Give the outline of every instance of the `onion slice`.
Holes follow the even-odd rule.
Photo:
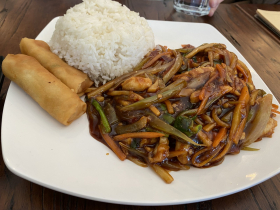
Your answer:
[[[263,97],[260,101],[258,110],[255,117],[251,123],[247,126],[246,131],[246,136],[245,140],[243,144],[244,147],[249,145],[254,142],[260,137],[268,122],[269,121],[272,107],[272,98],[273,98],[271,94],[267,94],[267,95]]]

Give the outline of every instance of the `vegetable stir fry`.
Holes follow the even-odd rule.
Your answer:
[[[252,151],[257,150],[248,146],[252,143],[266,137],[271,137],[278,122],[273,118],[277,112],[278,107],[272,104],[272,95],[254,87],[250,71],[244,63],[239,60],[235,54],[227,50],[225,45],[214,43],[200,45],[196,48],[190,45],[183,45],[180,49],[172,50],[160,45],[146,55],[133,71],[115,79],[98,88],[89,90],[86,99],[88,106],[87,113],[89,121],[91,135],[111,148],[121,160],[127,159],[142,167],[151,167],[166,183],[170,183],[174,180],[168,171],[188,170],[192,166],[202,168],[214,166],[222,163],[226,154],[238,154],[241,149]]]

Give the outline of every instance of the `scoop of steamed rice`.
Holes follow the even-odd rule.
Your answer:
[[[154,48],[154,35],[146,20],[138,15],[139,14],[129,10],[127,7],[123,6],[117,2],[109,0],[84,0],[82,3],[70,8],[64,16],[59,18],[55,26],[55,30],[49,43],[51,50],[70,65],[88,74],[97,86],[99,83],[104,84],[108,81],[124,74],[132,70],[141,60],[148,51]]]

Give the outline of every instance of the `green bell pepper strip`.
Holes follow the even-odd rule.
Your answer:
[[[144,69],[137,71],[133,71],[126,74],[125,74],[119,78],[116,82],[115,80],[114,86],[110,89],[112,90],[116,89],[118,86],[126,80],[132,77],[135,77],[139,75],[147,73],[152,74],[156,74],[168,68],[173,65],[174,61],[171,61],[171,62],[164,64],[160,66],[157,66]]]
[[[145,153],[141,151],[136,148],[129,147],[128,145],[124,144],[121,142],[119,142],[120,146],[137,155],[146,159],[147,158],[147,154],[145,154]]]
[[[166,137],[168,138],[169,136],[169,134],[165,133],[162,131],[160,131],[149,126],[148,126],[144,129],[148,132],[154,132],[163,133],[165,136]]]
[[[90,98],[102,93],[112,88],[113,89],[114,89],[118,86],[124,81],[129,78],[133,76],[135,76],[146,73],[156,74],[157,73],[164,70],[174,64],[173,63],[172,61],[163,65],[149,68],[137,71],[133,71],[125,74],[112,80],[101,86],[91,92],[87,94],[88,98]]]
[[[151,58],[148,56],[146,57],[144,57],[141,61],[141,62],[136,65],[133,70],[133,71],[137,71],[141,69],[143,67],[146,62],[147,64],[147,61]]]
[[[111,104],[112,103],[108,103],[103,107],[103,111],[110,125],[111,125],[115,124],[119,122],[119,120],[117,116],[116,112],[114,108]]]
[[[102,108],[98,102],[94,99],[92,99],[92,104],[98,112],[100,116],[102,127],[103,125],[104,132],[109,133],[111,132],[111,128],[109,123],[107,119],[105,114],[104,113]]]
[[[193,120],[194,119],[183,116],[180,116],[176,117],[176,118],[173,126],[180,131],[185,134],[189,137],[190,137],[195,134],[199,132],[202,128],[202,126],[200,125],[194,126],[193,124]]]
[[[176,51],[181,53],[188,54],[194,49],[192,48],[181,48],[179,49],[175,49]]]
[[[141,118],[136,122],[131,124],[125,125],[118,125],[115,129],[115,130],[117,134],[132,133],[138,131],[142,129],[146,126],[147,122],[147,117],[144,116]]]
[[[183,84],[181,83],[186,83],[186,81],[182,79],[179,79],[175,81],[166,87],[159,91],[159,93],[162,93],[174,88],[175,87],[178,85]]]
[[[163,115],[162,113],[162,118],[166,123],[171,124],[176,120],[174,119],[176,118],[172,117],[172,115],[168,113],[164,113]]]
[[[172,89],[164,92],[160,94],[156,95],[146,98],[134,103],[127,106],[122,107],[120,110],[123,112],[135,110],[143,109],[147,108],[156,103],[159,103],[171,98],[180,92],[182,88],[183,88],[186,86],[186,82],[183,82]],[[161,95],[160,97],[158,96]]]
[[[199,52],[204,50],[209,47],[213,47],[213,46],[218,44],[216,43],[211,43],[209,44],[203,44],[198,47],[194,49],[188,54],[184,57],[189,58],[191,58]]]
[[[185,115],[189,116],[187,115],[192,115],[196,114],[198,109],[197,108],[195,109],[189,109],[184,111],[179,114],[179,116],[183,116]]]
[[[255,148],[248,147],[244,147],[240,150],[251,151],[259,151],[259,149]]]
[[[173,75],[175,75],[180,68],[183,62],[183,61],[182,57],[180,53],[177,53],[174,65],[171,68],[163,77],[163,81],[165,84],[170,80]]]
[[[160,119],[154,115],[153,114],[149,114],[148,117],[148,124],[152,127],[159,130],[174,136],[178,137],[183,141],[190,143],[197,146],[204,146],[206,145],[200,144],[198,144],[191,139],[183,133],[177,129]]]

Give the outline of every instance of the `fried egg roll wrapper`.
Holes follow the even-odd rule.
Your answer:
[[[5,76],[14,82],[24,90],[28,94],[45,110],[52,116],[61,123],[65,125],[69,125],[73,121],[78,118],[85,113],[86,109],[86,103],[81,100],[77,94],[72,91],[63,83],[41,65],[35,58],[25,55],[21,54],[15,55],[9,54],[4,60],[2,64],[2,70]]]
[[[70,66],[61,59],[55,54],[51,52],[49,45],[45,41],[23,38],[20,43],[20,49],[22,53],[33,57],[44,67],[59,79],[77,94],[82,95],[86,89],[90,87],[93,83],[86,74],[81,71],[74,68],[74,67]]]

